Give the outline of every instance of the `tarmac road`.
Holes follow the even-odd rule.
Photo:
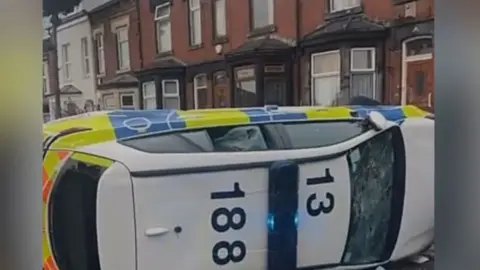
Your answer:
[[[431,260],[421,264],[417,264],[412,262],[400,262],[396,265],[392,265],[391,268],[387,268],[387,270],[434,270],[434,246],[433,246],[428,250],[421,254]]]

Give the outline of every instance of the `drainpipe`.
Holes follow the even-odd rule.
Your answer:
[[[141,23],[141,19],[140,21],[141,15],[139,1],[141,0],[135,0],[135,4],[137,16],[137,23],[136,28],[137,26],[137,32],[139,49],[138,54],[139,52],[140,68],[141,70],[143,67],[143,53],[142,40]]]
[[[298,103],[298,106],[302,104],[303,89],[302,88],[302,76],[301,69],[302,71],[301,54],[300,41],[302,37],[301,32],[301,0],[295,0],[295,13],[296,35],[296,47],[295,58],[297,63],[297,67],[295,71],[296,83]]]
[[[142,41],[141,20],[141,16],[139,0],[133,0],[135,1],[135,5],[137,17],[137,21],[136,25],[137,29],[138,44],[139,48],[138,47],[139,65],[139,69],[143,69],[144,65],[143,60],[143,52]],[[137,100],[139,103],[139,108],[144,109],[143,106],[143,94],[141,82],[140,82],[137,77],[138,85],[138,93]]]

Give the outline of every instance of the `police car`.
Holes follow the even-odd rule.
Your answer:
[[[230,270],[329,269],[363,269],[384,265],[407,258],[429,247],[433,240],[434,228],[433,121],[426,112],[412,106],[343,107],[268,107],[183,111],[175,110],[95,112],[50,122],[44,125],[43,196],[44,221],[43,226],[43,270],[80,270],[140,270],[163,269],[192,270],[226,269]]]

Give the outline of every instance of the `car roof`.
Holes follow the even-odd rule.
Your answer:
[[[309,106],[285,107],[270,106],[260,107],[190,110],[124,110],[91,112],[52,121],[44,124],[43,131],[44,141],[47,137],[73,129],[78,129],[78,132],[71,132],[67,135],[57,139],[50,147],[54,148],[73,149],[79,147],[109,141],[121,140],[156,133],[163,133],[176,130],[184,130],[217,126],[242,125],[256,123],[266,123],[300,121],[346,119],[364,118],[370,110],[377,111],[383,114],[388,120],[397,121],[410,117],[425,117],[428,113],[414,106],[354,106],[320,107]]]

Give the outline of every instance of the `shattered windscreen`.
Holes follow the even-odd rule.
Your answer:
[[[354,264],[371,263],[385,260],[385,250],[388,250],[389,243],[388,234],[391,229],[393,211],[392,207],[394,179],[394,149],[392,141],[392,134],[388,132],[384,132],[372,140],[362,144],[351,151],[348,155],[351,184],[351,213],[349,233],[344,256],[343,263],[348,264]]]

